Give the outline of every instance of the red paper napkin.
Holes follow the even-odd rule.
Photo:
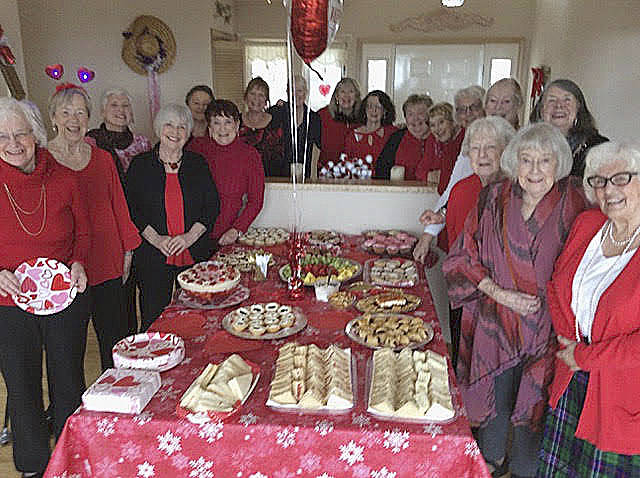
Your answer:
[[[333,310],[326,313],[316,313],[307,315],[307,320],[309,324],[318,329],[335,331],[336,330],[343,330],[348,322],[354,317],[353,313],[337,310]]]
[[[174,315],[170,318],[161,318],[155,321],[151,327],[150,331],[166,332],[175,334],[185,339],[187,339],[202,335],[204,330],[203,327],[206,322],[205,317],[197,313],[187,313],[189,314]]]
[[[264,344],[258,340],[249,340],[236,337],[223,330],[217,332],[208,339],[206,346],[208,351],[214,353],[224,353],[241,352],[260,349]]]

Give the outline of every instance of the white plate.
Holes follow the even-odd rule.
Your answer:
[[[23,262],[15,269],[15,274],[20,283],[21,293],[12,297],[15,304],[24,311],[37,315],[47,315],[54,314],[63,310],[72,303],[77,293],[77,287],[71,287],[71,278],[70,269],[63,263],[55,259],[40,257]]]

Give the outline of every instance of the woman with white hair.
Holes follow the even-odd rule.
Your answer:
[[[477,203],[468,215],[463,229],[443,265],[452,307],[463,307],[457,376],[466,410],[482,453],[498,477],[510,469],[513,476],[535,476],[543,415],[553,371],[554,336],[546,300],[546,286],[575,217],[586,208],[586,199],[578,182],[568,177],[572,162],[569,145],[557,129],[547,124],[536,124],[521,130],[508,145],[501,157],[500,166],[508,179],[490,185],[481,191]],[[513,428],[511,448],[506,447],[510,424]]]
[[[125,89],[117,87],[105,90],[101,98],[101,114],[103,121],[99,127],[88,131],[87,137],[94,140],[96,146],[109,152],[112,156],[121,180],[123,180],[133,156],[151,150],[151,142],[143,135],[133,133],[130,128],[134,125],[134,119],[132,107],[133,98]]]
[[[113,367],[112,348],[116,342],[129,334],[129,326],[126,311],[126,290],[124,286],[129,276],[133,251],[141,242],[139,234],[131,220],[121,184],[110,153],[89,144],[85,140],[91,109],[91,103],[88,93],[81,87],[68,83],[59,86],[49,101],[49,115],[57,135],[48,145],[49,150],[58,162],[76,172],[82,193],[87,201],[89,211],[91,231],[91,245],[87,266],[90,289],[92,320],[99,341],[102,370]]]
[[[214,243],[210,235],[219,212],[218,194],[206,162],[200,154],[182,149],[190,136],[193,124],[192,115],[186,106],[171,103],[159,111],[154,122],[155,133],[160,139],[153,149],[134,158],[127,174],[126,186],[127,198],[132,218],[144,240],[133,257],[139,282],[142,319],[142,330],[147,330],[169,302],[177,274],[191,265],[209,258],[214,251]]]
[[[59,165],[46,149],[46,134],[38,110],[6,96],[0,99],[0,181],[3,185],[0,196],[0,243],[3,247],[0,262],[0,368],[7,387],[7,405],[11,422],[15,467],[26,476],[42,476],[49,458],[49,435],[42,398],[42,351],[46,352],[47,376],[55,436],[59,437],[67,418],[80,404],[85,385],[83,366],[88,321],[87,276],[85,272],[91,239],[87,202],[82,195],[77,176],[67,168]],[[23,261],[39,257],[55,259],[67,265],[71,271],[71,283],[79,289],[76,298],[66,309],[51,315],[36,315],[18,308],[11,298],[21,293],[21,285],[14,272]]]
[[[483,107],[483,102],[485,94],[485,89],[478,85],[473,85],[459,90],[454,94],[455,121],[459,126],[466,129],[474,120],[485,116],[485,111]]]
[[[547,416],[538,477],[588,476],[593,477],[640,476],[640,429],[637,424],[640,413],[640,369],[638,359],[640,340],[640,231],[640,144],[606,142],[590,149],[587,155],[583,183],[587,197],[598,206],[581,214],[575,222],[563,251],[556,262],[547,295],[554,329],[560,346],[555,359],[555,374],[550,391],[550,411]]]

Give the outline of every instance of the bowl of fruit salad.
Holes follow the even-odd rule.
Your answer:
[[[318,278],[322,278],[329,279],[340,282],[346,282],[358,276],[362,271],[362,266],[357,262],[350,259],[324,254],[306,254],[301,261],[301,277],[305,286],[313,286]],[[286,283],[291,276],[292,272],[290,264],[286,264],[279,269],[280,278]]]

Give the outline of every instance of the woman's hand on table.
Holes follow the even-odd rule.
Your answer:
[[[557,337],[558,341],[563,348],[557,352],[556,351],[556,356],[564,362],[573,372],[582,370],[581,369],[576,362],[574,353],[577,342],[558,335]]]
[[[429,252],[434,236],[428,233],[424,233],[419,240],[414,249],[413,253],[414,259],[418,262],[423,263],[426,257]]]
[[[71,285],[77,287],[78,292],[82,293],[86,290],[87,284],[87,278],[85,270],[82,264],[75,262],[71,264]]]
[[[537,313],[541,306],[541,301],[539,297],[514,290],[504,289],[498,286],[492,279],[485,277],[478,285],[478,289],[486,294],[501,305],[509,308],[519,314],[525,315]]]
[[[218,243],[222,246],[231,244],[235,242],[238,238],[240,234],[238,230],[234,228],[231,228],[225,232],[220,238]]]
[[[425,226],[435,224],[441,224],[445,222],[445,217],[441,214],[439,212],[435,212],[431,210],[426,210],[420,215],[419,222]]]
[[[6,269],[0,271],[0,296],[5,297],[9,295],[18,295],[20,292],[20,282],[12,271]]]
[[[126,251],[124,255],[123,264],[123,269],[122,282],[124,285],[127,281],[130,275],[133,255],[133,251]]]

